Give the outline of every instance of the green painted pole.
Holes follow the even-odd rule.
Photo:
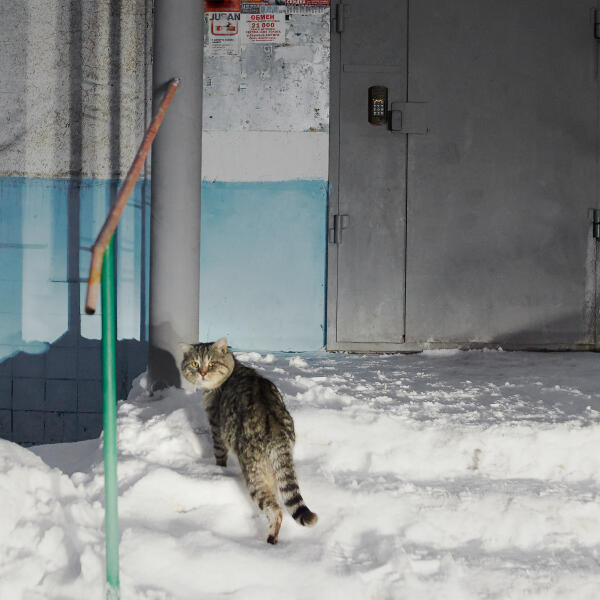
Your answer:
[[[102,332],[103,405],[104,457],[105,483],[105,512],[107,600],[119,600],[120,595],[119,572],[119,541],[117,464],[116,419],[117,400],[116,389],[116,338],[113,247],[114,240],[112,237],[105,251],[102,265],[101,282]]]

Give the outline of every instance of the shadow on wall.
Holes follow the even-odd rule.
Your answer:
[[[123,132],[129,133],[127,153],[141,132],[143,111],[136,109],[148,89],[149,27],[152,3],[147,0],[106,0],[100,3],[61,1],[49,3],[16,2],[1,14],[0,36],[6,43],[6,60],[0,61],[0,75],[7,92],[0,95],[0,158],[0,406],[0,436],[24,444],[67,441],[98,436],[101,425],[100,315],[89,317],[81,314],[91,246],[119,186],[122,175]],[[139,181],[123,215],[115,241],[116,288],[119,341],[117,347],[119,397],[125,396],[132,378],[145,368],[147,352],[147,235],[149,224],[149,186]],[[122,27],[130,27],[124,37]]]
[[[76,441],[98,437],[102,429],[102,375],[101,342],[72,335],[68,332],[48,346],[46,351],[34,354],[21,351],[0,362],[0,437],[25,445]],[[126,398],[134,378],[146,369],[148,348],[147,343],[134,340],[119,340],[117,344],[117,395],[119,399]],[[37,350],[40,344],[30,344]]]
[[[101,362],[100,349],[101,315],[82,315],[91,245],[105,217],[107,208],[119,185],[119,180],[17,178],[0,178],[0,261],[2,265],[0,294],[0,436],[24,444],[70,441],[98,436],[101,428]],[[147,354],[147,293],[145,231],[148,226],[149,209],[145,181],[140,181],[123,216],[116,241],[117,305],[117,332],[122,341],[118,342],[118,369],[119,397],[126,397],[132,378],[145,369]]]

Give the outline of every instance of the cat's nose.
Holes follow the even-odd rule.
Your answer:
[[[200,373],[202,377],[205,377],[207,373],[207,371],[205,370],[200,370]]]

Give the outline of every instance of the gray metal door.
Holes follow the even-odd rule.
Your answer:
[[[376,85],[387,86],[391,100],[402,100],[406,97],[407,67],[406,44],[407,37],[407,0],[380,0],[375,8],[370,1],[347,3],[338,9],[334,29],[343,29],[342,35],[332,34],[332,102],[339,107],[331,121],[330,178],[335,181],[330,198],[328,313],[328,348],[335,349],[340,344],[391,342],[403,339],[405,302],[406,182],[406,136],[389,134],[386,128],[370,125],[367,119],[367,94],[369,87]]]
[[[339,97],[332,95],[332,145],[339,144],[331,153],[332,214],[346,214],[341,244],[329,244],[328,349],[414,349],[439,346],[500,344],[506,347],[591,348],[596,344],[596,248],[588,209],[598,205],[598,51],[594,33],[594,11],[583,0],[538,0],[501,2],[488,0],[425,0],[377,5],[377,15],[393,13],[398,22],[384,36],[369,19],[375,8],[368,0],[351,0],[339,39],[339,64],[332,58],[332,82],[339,76]],[[390,86],[391,100],[403,101],[403,115],[415,133],[369,129],[365,116],[367,89],[369,82]],[[404,89],[391,93],[397,81],[386,80],[373,66],[367,81],[346,70],[345,49],[349,35],[358,35],[358,49],[369,48],[363,37],[372,35],[371,54],[360,59],[362,63],[399,69],[393,74],[405,79]],[[390,154],[379,162],[389,169],[371,172],[380,150]],[[345,95],[351,95],[361,115],[347,112]],[[385,61],[376,59],[377,50],[387,55]],[[332,33],[332,48],[336,51],[336,34]]]

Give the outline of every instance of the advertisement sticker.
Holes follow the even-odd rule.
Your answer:
[[[265,3],[261,3],[259,12],[246,13],[242,14],[242,44],[254,43],[263,44],[268,44],[273,43],[280,44],[285,43],[286,18],[285,7],[270,6]]]
[[[228,56],[240,54],[240,32],[241,28],[240,24],[241,20],[240,15],[240,0],[206,0],[205,5],[206,20],[208,24],[208,29],[207,38],[205,43],[206,53],[209,56]]]

